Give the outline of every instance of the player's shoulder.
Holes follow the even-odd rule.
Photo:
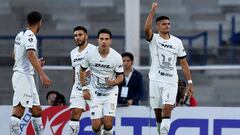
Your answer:
[[[30,30],[26,30],[24,31],[23,32],[24,36],[26,37],[30,37],[34,38],[35,36],[35,34]]]
[[[113,57],[117,58],[121,58],[122,60],[122,57],[120,53],[119,53],[114,49],[110,47],[110,52]]]
[[[71,50],[70,54],[72,55],[76,53],[77,52],[79,47],[78,46],[76,47],[75,48]]]
[[[181,39],[175,36],[170,34],[170,38],[171,37],[173,41],[180,42],[182,42]]]
[[[25,39],[25,41],[27,41],[31,43],[36,42],[37,39],[36,38],[35,34],[30,30],[25,30],[27,31],[23,31],[23,35]]]
[[[87,58],[92,57],[96,57],[96,55],[98,52],[98,50],[96,46],[93,46],[87,50],[86,55],[85,57],[89,57]]]
[[[93,48],[97,48],[96,47],[94,44],[88,43],[88,46],[87,47],[91,49]]]

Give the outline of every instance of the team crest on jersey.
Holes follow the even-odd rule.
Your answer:
[[[31,44],[33,42],[33,38],[29,38],[28,40]]]

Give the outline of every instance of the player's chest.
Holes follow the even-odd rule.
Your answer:
[[[72,61],[73,65],[78,65],[79,64],[84,60],[85,56],[84,54],[76,54],[72,56]]]
[[[90,66],[92,69],[99,70],[113,70],[116,64],[115,64],[114,60],[110,59],[95,58],[90,61]]]

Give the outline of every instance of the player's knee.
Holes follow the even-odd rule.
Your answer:
[[[75,119],[79,119],[81,115],[82,111],[79,109],[72,109],[71,113],[71,117]]]
[[[13,108],[12,115],[16,116],[21,118],[23,116],[25,108],[20,105],[15,106]]]
[[[101,131],[101,126],[99,127],[92,126],[92,129],[94,133],[99,133],[100,129]]]
[[[112,123],[110,122],[105,122],[104,125],[104,129],[109,130],[107,129],[111,130],[112,128]]]
[[[39,106],[36,106],[31,109],[32,116],[36,116],[37,117],[41,116],[42,110],[43,109]]]
[[[164,117],[172,115],[171,114],[171,110],[172,112],[173,106],[171,105],[164,105],[162,112],[162,116]]]

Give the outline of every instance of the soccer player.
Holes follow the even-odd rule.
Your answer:
[[[86,108],[86,102],[83,97],[82,92],[82,87],[80,83],[79,76],[80,68],[80,64],[85,57],[86,54],[91,50],[97,47],[89,43],[88,42],[88,33],[86,28],[82,26],[76,26],[73,31],[75,44],[78,46],[72,50],[70,54],[71,58],[71,61],[73,69],[73,79],[74,83],[72,89],[70,100],[71,118],[69,124],[69,135],[78,135],[79,129],[79,122],[82,112],[84,112]]]
[[[27,29],[22,31],[16,36],[14,46],[14,55],[15,63],[13,69],[14,72],[12,78],[12,83],[14,92],[13,99],[13,107],[10,125],[10,135],[18,135],[21,133],[20,126],[20,120],[24,113],[25,108],[30,108],[32,115],[32,122],[34,130],[37,135],[42,135],[43,127],[41,118],[41,114],[42,110],[40,105],[39,96],[36,89],[35,81],[33,76],[34,74],[34,69],[38,73],[43,86],[47,88],[51,85],[51,81],[45,73],[42,68],[43,64],[45,63],[43,59],[38,59],[36,54],[37,48],[37,40],[34,34],[38,33],[42,23],[42,16],[38,11],[33,11],[28,14],[27,19]]]
[[[85,100],[91,100],[90,105],[90,116],[92,120],[92,128],[94,132],[98,135],[112,135],[113,133],[112,128],[113,118],[115,115],[117,103],[118,91],[118,86],[123,80],[123,73],[122,58],[120,54],[110,47],[112,40],[112,35],[109,29],[101,29],[98,33],[98,47],[93,50],[87,54],[85,58],[81,64],[80,79],[82,86],[83,92],[83,96]],[[86,74],[85,70],[90,67],[91,74],[91,78],[90,85],[87,86],[85,79]]]
[[[149,75],[150,83],[149,82],[150,94],[150,103],[152,108],[154,108],[157,123],[157,127],[159,134],[163,135],[167,135],[169,131],[170,125],[170,120],[171,112],[174,106],[176,99],[178,83],[178,77],[177,73],[176,64],[177,60],[179,60],[183,73],[185,77],[188,82],[188,94],[189,96],[193,94],[193,84],[187,60],[186,59],[186,53],[183,46],[182,41],[178,38],[170,34],[169,35],[170,29],[170,19],[166,16],[161,16],[156,19],[156,24],[158,33],[153,33],[152,27],[152,23],[155,11],[157,11],[158,3],[153,2],[151,10],[146,20],[144,29],[149,46],[151,58],[152,59],[151,64]]]

